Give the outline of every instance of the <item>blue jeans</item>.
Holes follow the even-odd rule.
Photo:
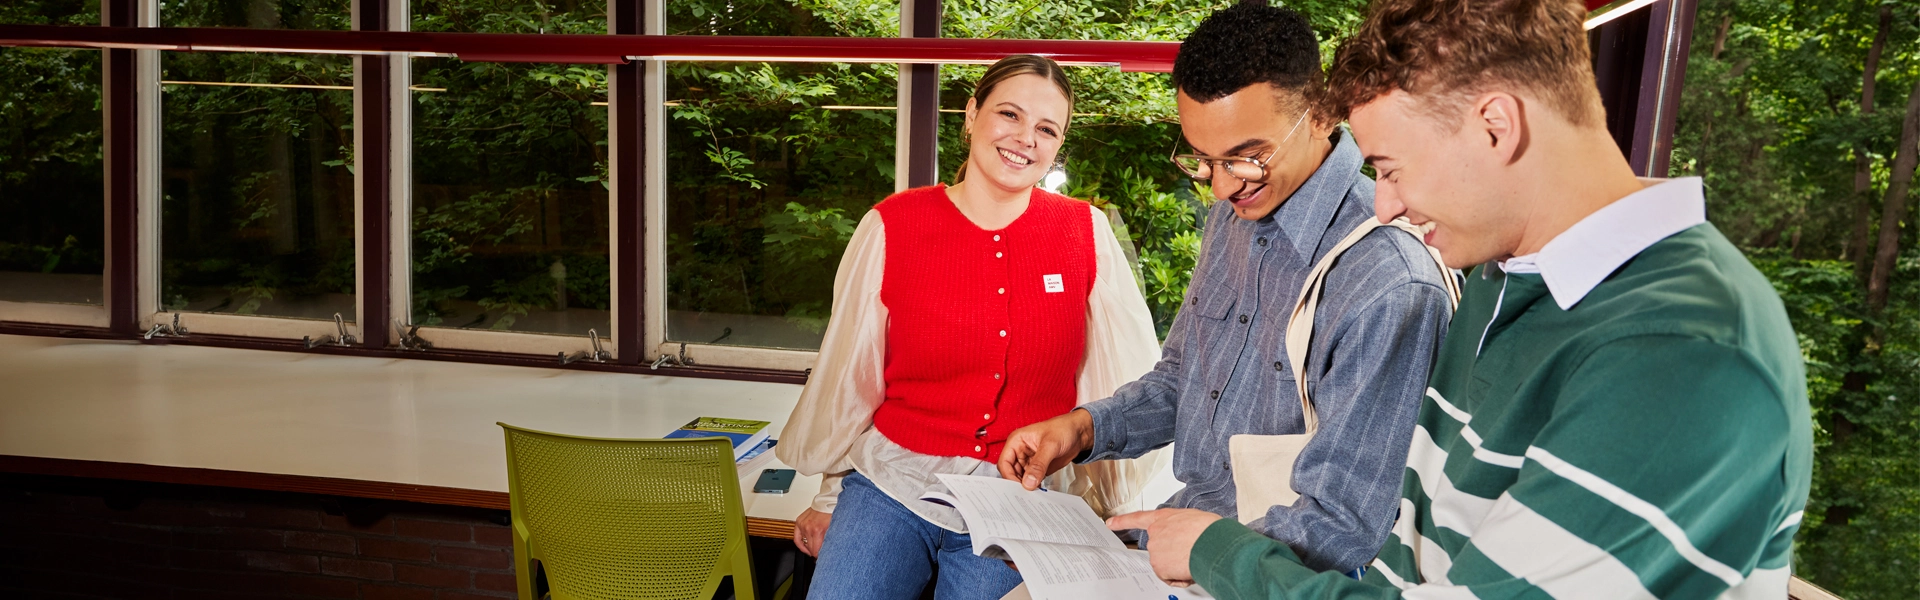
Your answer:
[[[937,600],[997,600],[1023,581],[1018,573],[999,560],[976,556],[972,551],[970,536],[954,533],[926,521],[887,495],[857,471],[846,478],[819,556],[809,597],[827,600],[912,600],[918,598],[938,565],[938,581],[934,592]]]

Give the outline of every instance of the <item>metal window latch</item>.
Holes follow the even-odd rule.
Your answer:
[[[678,366],[685,367],[694,365],[694,360],[688,357],[686,351],[687,346],[685,342],[679,343],[679,351],[678,356],[670,354],[661,354],[651,365],[651,370],[658,370],[662,365],[670,366]]]
[[[325,336],[317,340],[309,336],[303,336],[303,343],[306,349],[312,349],[320,345],[330,345],[338,347],[349,347],[357,342],[357,338],[349,333],[341,313],[336,312],[333,317],[337,330],[337,335]]]
[[[558,353],[559,364],[566,365],[572,362],[582,360],[595,363],[605,363],[612,359],[611,354],[603,349],[600,339],[595,329],[588,329],[588,335],[591,345],[591,351],[580,351],[570,354],[563,352]]]
[[[181,323],[181,317],[180,313],[172,313],[171,326],[163,323],[157,323],[143,335],[143,339],[149,340],[155,337],[185,337],[189,332]]]
[[[433,343],[418,335],[418,331],[421,326],[417,324],[403,324],[399,319],[394,319],[393,323],[399,336],[397,343],[401,350],[412,351],[425,351],[433,348]]]

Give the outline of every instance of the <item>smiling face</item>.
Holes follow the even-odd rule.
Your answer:
[[[1256,83],[1211,102],[1201,103],[1181,91],[1176,98],[1184,138],[1196,153],[1219,157],[1244,157],[1266,162],[1268,177],[1265,181],[1244,182],[1220,168],[1212,168],[1212,192],[1215,198],[1231,203],[1237,217],[1255,221],[1270,214],[1299,188],[1319,167],[1331,147],[1328,137],[1332,127],[1318,124],[1310,115],[1302,122],[1300,118],[1306,102],[1298,95],[1265,83]]]
[[[1063,140],[1070,113],[1069,101],[1054,82],[1037,75],[1025,74],[1010,78],[995,85],[983,101],[968,100],[966,126],[970,136],[970,153],[965,181],[969,184],[986,183],[1010,192],[1030,189],[1038,183],[1052,167]]]
[[[1503,153],[1489,141],[1486,128],[1473,126],[1474,110],[1461,111],[1459,126],[1452,132],[1429,111],[1422,111],[1418,100],[1403,91],[1394,91],[1353,109],[1348,120],[1356,143],[1376,171],[1375,214],[1383,222],[1403,215],[1416,225],[1433,224],[1425,242],[1439,250],[1447,266],[1460,269],[1511,256],[1525,230],[1529,207],[1502,185],[1510,179],[1510,153]]]

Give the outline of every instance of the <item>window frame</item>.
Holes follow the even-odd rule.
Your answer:
[[[895,62],[902,65],[896,104],[896,189],[933,183],[938,123],[938,64],[986,64],[1011,53],[1042,53],[1070,65],[1117,65],[1128,70],[1169,71],[1178,43],[937,39],[940,0],[908,0],[901,9],[899,38],[795,38],[771,51],[766,38],[665,36],[665,0],[608,0],[608,32],[594,37],[523,34],[420,34],[408,32],[412,17],[409,0],[352,0],[353,31],[160,28],[158,0],[102,0],[102,27],[0,26],[0,45],[93,48],[102,51],[108,254],[103,306],[0,301],[0,332],[46,334],[44,323],[82,327],[62,334],[135,339],[178,315],[189,333],[169,342],[301,350],[300,338],[335,334],[332,321],[208,313],[169,313],[160,307],[160,114],[159,52],[171,50],[354,53],[356,311],[348,328],[361,345],[311,351],[478,362],[557,366],[553,355],[590,349],[583,336],[422,327],[431,350],[410,350],[402,338],[411,311],[412,57],[472,54],[471,60],[589,64],[609,63],[610,222],[611,331],[601,332],[600,347],[614,353],[612,361],[575,363],[570,368],[800,382],[817,352],[689,343],[683,349],[692,364],[651,371],[654,359],[682,356],[682,344],[666,341],[665,66],[669,60]],[[1637,97],[1627,99],[1636,172],[1662,175],[1684,66],[1694,0],[1587,0],[1590,15],[1648,10],[1647,19],[1619,19],[1603,27],[1639,26],[1645,33],[1646,49],[1618,48],[1634,72]],[[615,84],[622,72],[638,76],[637,87]],[[641,123],[618,121],[622,106]],[[935,85],[915,85],[922,73],[929,73]]]

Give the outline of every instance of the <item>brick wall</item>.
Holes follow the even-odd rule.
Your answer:
[[[516,597],[506,512],[217,488],[48,477],[0,476],[0,597],[257,599],[306,598],[385,600],[459,600]]]

